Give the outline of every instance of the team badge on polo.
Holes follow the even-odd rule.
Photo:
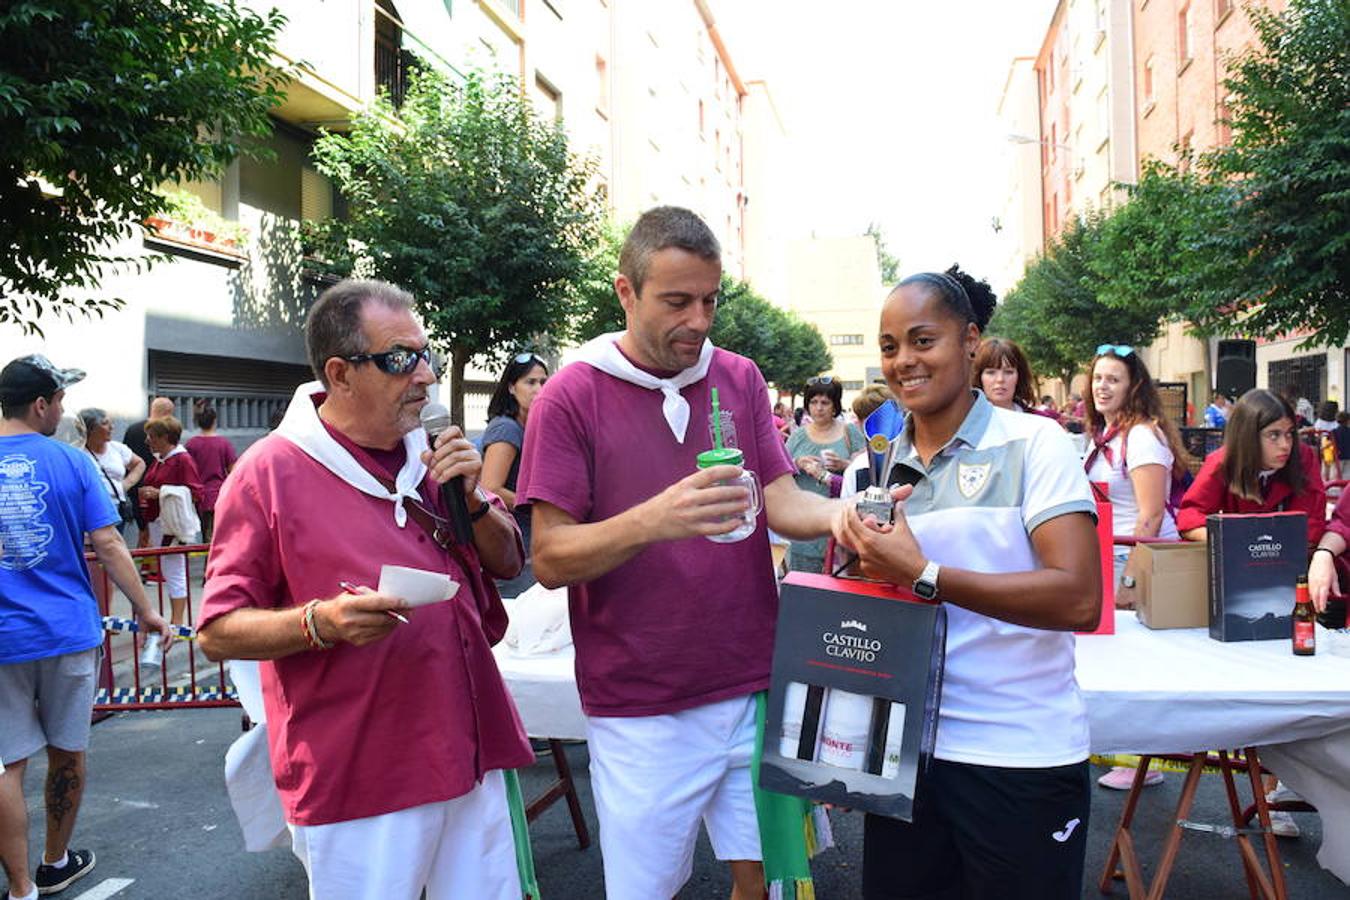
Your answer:
[[[961,495],[967,499],[975,497],[983,488],[987,482],[993,464],[987,462],[985,463],[968,465],[963,463],[958,465],[958,485]]]

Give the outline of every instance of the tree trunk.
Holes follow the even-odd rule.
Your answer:
[[[451,421],[467,433],[464,420],[464,372],[471,355],[467,348],[456,345],[451,348],[450,368],[451,380],[451,394],[449,406]]]

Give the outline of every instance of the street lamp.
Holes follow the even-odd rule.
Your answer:
[[[1011,143],[1022,144],[1040,144],[1052,146],[1071,152],[1072,148],[1066,144],[1015,133],[1010,133],[1006,135],[1006,140]]]

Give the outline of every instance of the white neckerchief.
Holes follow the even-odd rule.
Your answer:
[[[312,398],[324,392],[322,385],[316,381],[298,387],[276,432],[280,436],[290,441],[334,474],[358,490],[393,503],[395,523],[400,527],[406,526],[407,514],[402,501],[406,498],[420,500],[417,490],[427,471],[420,454],[428,448],[425,432],[417,427],[402,437],[407,457],[395,480],[395,492],[390,492],[341,445],[330,435],[319,417]]]
[[[713,356],[714,346],[705,338],[697,363],[667,379],[659,378],[641,370],[628,360],[616,346],[626,332],[615,332],[596,337],[579,348],[576,359],[598,370],[627,382],[652,390],[660,390],[664,397],[662,407],[664,417],[678,442],[684,443],[690,416],[689,404],[681,394],[681,389],[706,377]]]

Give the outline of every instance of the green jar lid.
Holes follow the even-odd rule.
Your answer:
[[[713,449],[702,452],[697,456],[697,466],[701,469],[721,465],[742,465],[744,458],[743,452],[737,448],[726,447],[719,449]]]

